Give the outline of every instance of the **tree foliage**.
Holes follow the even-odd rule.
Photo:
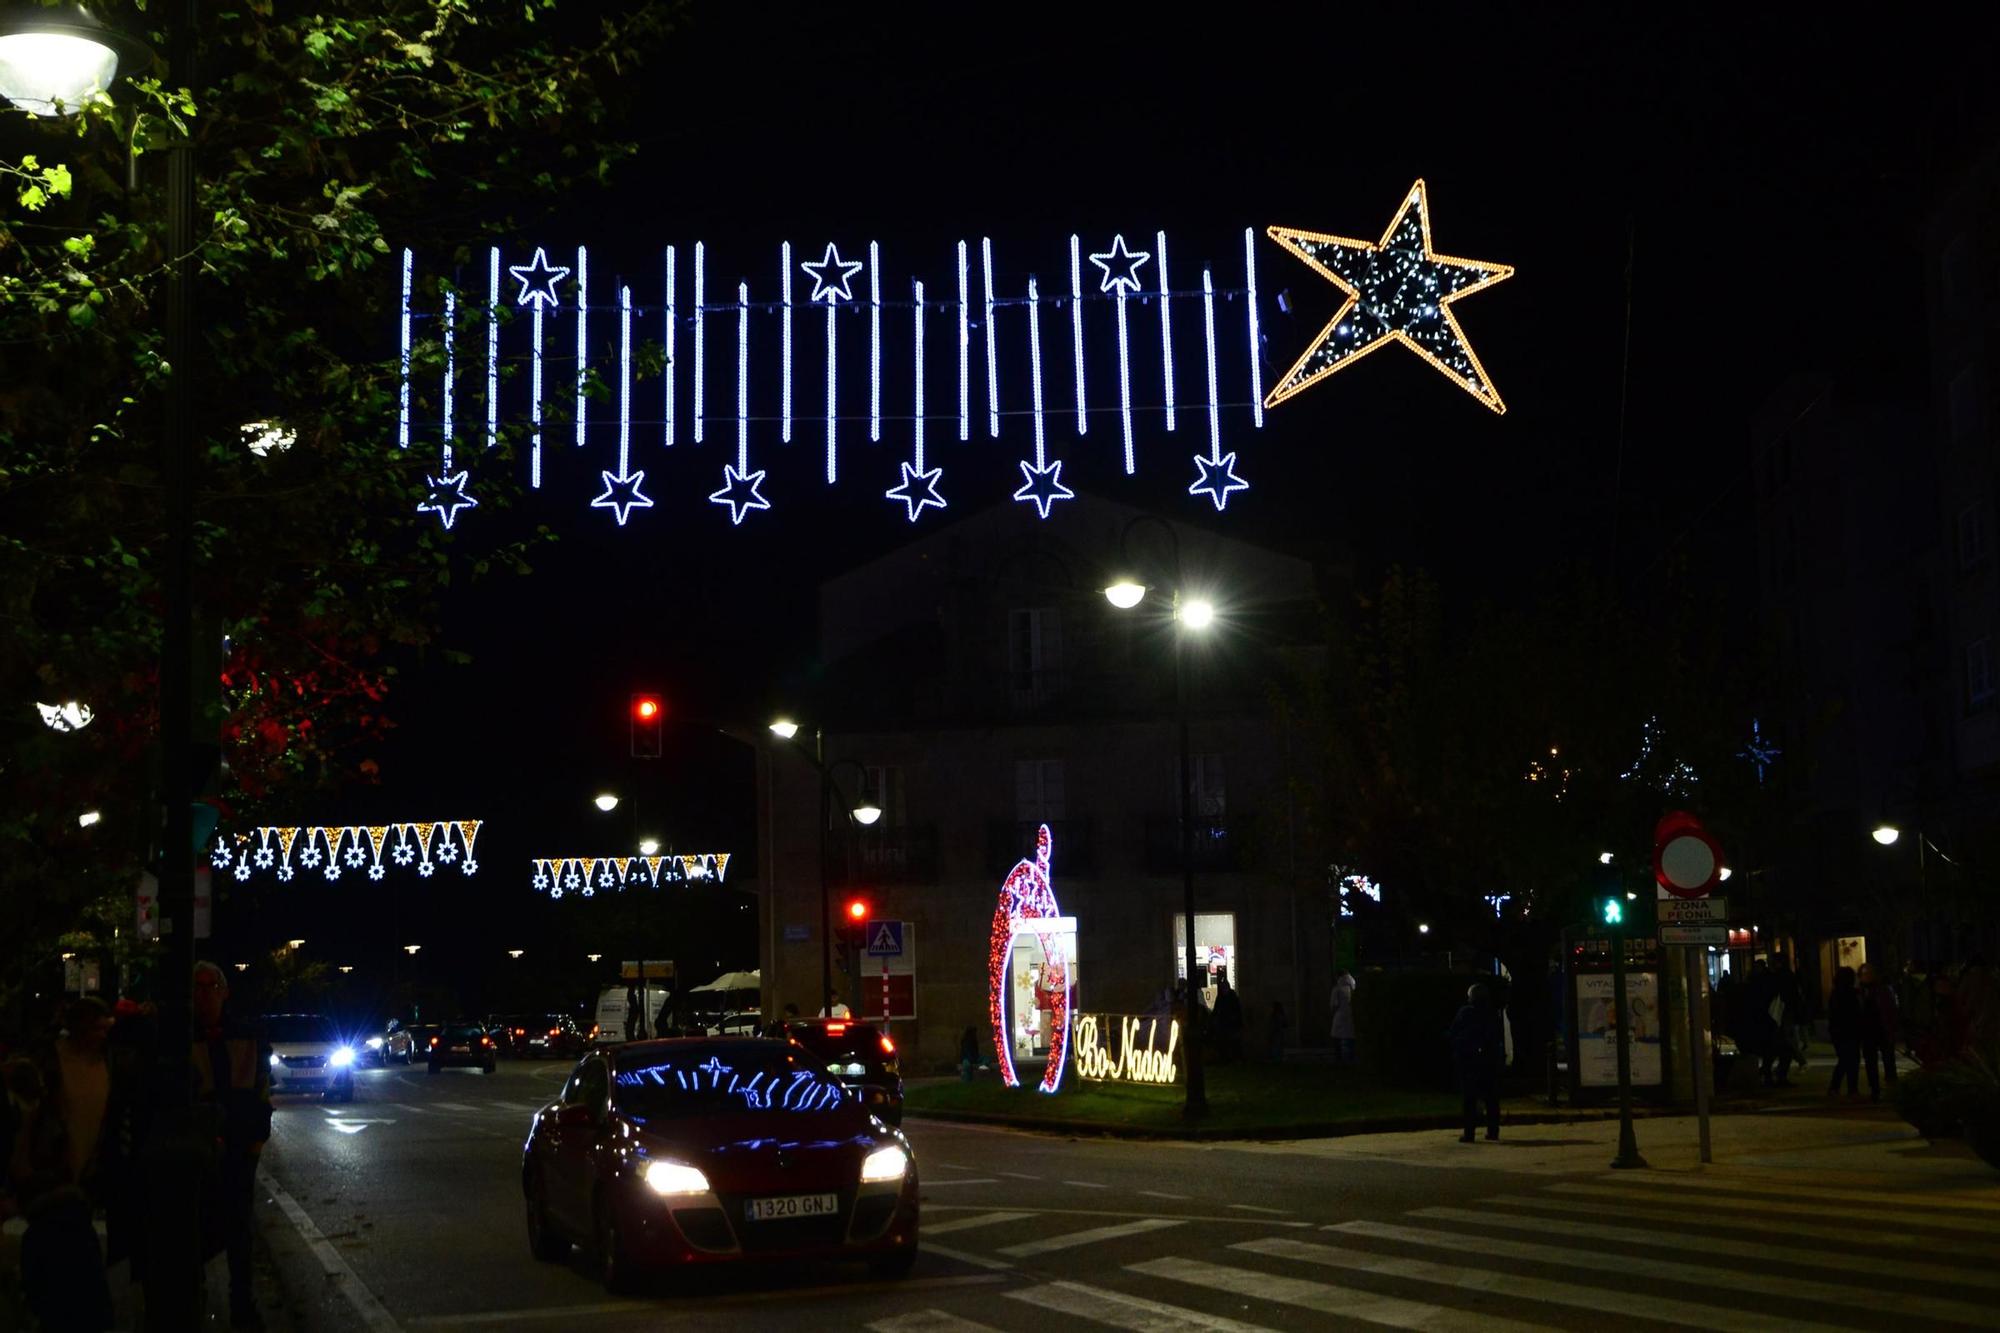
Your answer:
[[[632,149],[609,138],[620,99],[636,96],[635,69],[670,29],[668,5],[490,5],[471,0],[331,0],[308,10],[251,0],[204,16],[195,87],[171,86],[157,63],[60,120],[0,112],[0,525],[0,672],[9,704],[0,724],[0,976],[20,977],[93,897],[126,901],[158,827],[155,746],[162,548],[161,397],[172,376],[193,387],[198,445],[196,590],[202,643],[228,642],[226,659],[197,662],[197,681],[223,681],[196,733],[225,746],[221,800],[237,817],[310,786],[371,776],[370,742],[392,725],[393,649],[436,650],[437,598],[452,577],[521,565],[539,533],[476,552],[415,512],[435,450],[395,450],[399,367],[385,339],[398,297],[396,254],[405,243],[460,257],[571,191],[605,180]],[[197,151],[197,351],[192,365],[168,366],[160,335],[168,255],[162,151],[186,133]],[[133,3],[100,7],[99,18],[167,50],[158,13]],[[75,698],[96,713],[90,727],[61,735],[43,726],[31,704]],[[481,506],[506,505],[505,440],[479,478]],[[441,352],[433,336],[417,348],[421,382],[436,383]],[[249,450],[251,422],[278,427],[289,447]],[[101,825],[78,828],[82,809],[104,811]]]

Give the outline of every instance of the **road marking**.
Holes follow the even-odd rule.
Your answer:
[[[1014,1268],[1011,1263],[990,1258],[986,1256],[932,1244],[927,1241],[921,1241],[921,1251],[956,1261],[991,1270],[1008,1270]]]
[[[1933,1254],[1953,1255],[1991,1261],[2000,1260],[2000,1246],[1885,1230],[1864,1219],[1852,1225],[1821,1225],[1787,1220],[1782,1224],[1785,1235],[1803,1238],[1822,1239],[1862,1246],[1909,1248]],[[1506,1196],[1481,1202],[1555,1213],[1685,1225],[1686,1210],[1671,1208],[1645,1208],[1621,1204],[1601,1204],[1544,1198],[1537,1196]],[[1702,1226],[1718,1230],[1746,1230],[1766,1235],[1774,1224],[1770,1219],[1734,1216],[1710,1209],[1703,1214]]]
[[[1908,1191],[1868,1191],[1785,1183],[1780,1187],[1787,1198],[1815,1199],[1865,1204],[1871,1209],[1884,1203],[1915,1205],[1924,1208],[2000,1212],[2000,1196],[1981,1198],[1941,1193],[1931,1194]],[[1696,1175],[1679,1174],[1660,1178],[1636,1178],[1634,1183],[1696,1189],[1714,1193],[1742,1193],[1754,1196],[1769,1186],[1769,1182],[1736,1180]]]
[[[1596,1311],[1626,1319],[1645,1318],[1670,1324],[1740,1333],[1770,1333],[1774,1330],[1812,1330],[1816,1333],[1831,1333],[1833,1326],[1682,1299],[1654,1296],[1626,1289],[1610,1289],[1494,1271],[1378,1255],[1276,1237],[1237,1244],[1233,1248],[1270,1257],[1306,1262],[1387,1277],[1427,1282],[1463,1290]],[[1622,1272],[1623,1256],[1598,1256],[1599,1272],[1614,1279]]]
[[[1541,1234],[1622,1242],[1650,1248],[1757,1259],[1808,1267],[2000,1289],[2000,1273],[1917,1261],[1779,1245],[1666,1230],[1493,1213],[1476,1209],[1433,1207],[1411,1211],[1407,1217],[1454,1222]],[[1856,1244],[1869,1244],[1875,1238],[1865,1233],[1849,1233]]]
[[[1865,1220],[1877,1225],[1904,1226],[1968,1232],[1990,1238],[1995,1225],[1988,1219],[1948,1217],[1929,1212],[1919,1212],[1869,1207]],[[1827,1204],[1793,1203],[1748,1198],[1713,1201],[1708,1210],[1724,1217],[1731,1213],[1757,1213],[1824,1219],[1829,1211]],[[1564,1183],[1547,1187],[1551,1193],[1630,1201],[1630,1190],[1621,1186]],[[1663,1201],[1667,1196],[1651,1195]]]
[[[1184,1200],[1189,1199],[1188,1195],[1149,1190],[1141,1190],[1136,1192],[1143,1196],[1175,1200]]]
[[[391,1124],[396,1122],[392,1120],[369,1119],[365,1120],[339,1120],[330,1122],[331,1128],[337,1131],[350,1136],[363,1132],[367,1127],[377,1124]]]
[[[945,1181],[930,1180],[924,1181],[922,1187],[925,1189],[999,1183],[992,1177],[979,1177],[978,1178],[943,1180]]]
[[[1288,1305],[1363,1322],[1435,1333],[1535,1333],[1550,1326],[1500,1317],[1491,1313],[1455,1309],[1337,1285],[1182,1258],[1153,1260],[1129,1266],[1127,1271],[1222,1292]]]
[[[1095,1189],[1107,1189],[1109,1186],[1093,1182],[1066,1180],[1059,1183],[1074,1188]]]
[[[400,1326],[374,1294],[353,1271],[300,1205],[283,1190],[269,1171],[259,1171],[257,1180],[291,1222],[320,1264],[330,1284],[351,1306],[362,1327],[382,1333],[399,1333]]]
[[[936,1164],[945,1169],[961,1171],[973,1171],[975,1168],[951,1162],[940,1162]]]
[[[459,1113],[471,1113],[477,1111],[481,1108],[462,1103],[441,1101],[430,1103],[436,1109]]]
[[[995,1171],[994,1174],[1006,1178],[1025,1180],[1041,1180],[1042,1176],[1008,1171]]]
[[[922,1224],[921,1235],[927,1237],[1017,1220],[1031,1216],[1031,1213],[1016,1211],[997,1211],[934,1222],[927,1221]]]
[[[908,1293],[1002,1283],[1005,1279],[997,1276],[966,1275],[879,1282],[860,1282],[797,1288],[784,1287],[703,1297],[703,1308],[757,1304],[874,1294]],[[538,1307],[413,1317],[406,1322],[409,1328],[493,1327],[511,1324],[564,1320],[578,1323],[592,1316],[648,1311],[661,1316],[662,1306],[657,1302],[608,1301],[591,1304]]]
[[[1141,1333],[1269,1333],[1263,1327],[1067,1281],[1057,1281],[1044,1286],[1003,1292],[1007,1298],[1031,1304],[1062,1314]]]
[[[870,1322],[865,1327],[877,1333],[992,1333],[992,1326],[967,1320],[940,1310],[930,1309]]]
[[[1287,1214],[1291,1211],[1244,1204],[1228,1204],[1228,1208],[1235,1210],[1282,1216]]]
[[[1732,1289],[1795,1301],[1833,1304],[1878,1312],[1979,1325],[1988,1323],[1994,1315],[1993,1306],[1924,1295],[1906,1288],[1887,1291],[1829,1281],[1741,1271],[1712,1264],[1649,1258],[1596,1250],[1500,1239],[1461,1231],[1438,1231],[1370,1221],[1353,1221],[1334,1227],[1342,1233],[1466,1254],[1599,1271],[1614,1268],[1621,1277],[1642,1276],[1692,1284],[1699,1287]]]
[[[383,1103],[383,1105],[399,1110],[423,1114],[430,1113],[428,1108],[420,1105],[397,1103]]]
[[[1303,1220],[1271,1219],[1220,1214],[1185,1214],[1174,1217],[1175,1221],[1266,1228],[1274,1227],[1309,1228],[1314,1224]],[[1039,1217],[1072,1217],[1154,1219],[1162,1216],[1156,1211],[1080,1208],[1041,1208],[1021,1207],[1017,1210]],[[936,1204],[925,1202],[925,1213],[971,1212],[991,1209],[993,1204],[967,1205]]]
[[[1047,1237],[999,1249],[999,1253],[1017,1258],[1059,1251],[1183,1225],[1181,1219],[1147,1218],[1127,1223],[1094,1228]]]

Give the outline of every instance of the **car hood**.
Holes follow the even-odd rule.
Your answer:
[[[329,1056],[344,1043],[324,1041],[285,1041],[270,1043],[270,1048],[273,1053],[280,1056]]]

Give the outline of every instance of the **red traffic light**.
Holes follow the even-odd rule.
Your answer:
[[[648,693],[633,693],[630,697],[631,753],[634,758],[657,759],[662,755],[662,726],[664,719],[664,700],[659,696]]]
[[[661,705],[659,700],[651,696],[636,696],[633,703],[633,709],[635,717],[642,721],[650,721],[658,717],[661,711]]]
[[[846,905],[846,913],[850,922],[859,923],[866,920],[869,912],[869,906],[865,899],[853,899]]]

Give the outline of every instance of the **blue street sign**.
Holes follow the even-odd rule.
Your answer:
[[[807,926],[803,924],[785,924],[784,929],[784,938],[786,942],[806,942],[809,938],[809,931]]]
[[[867,922],[864,938],[866,942],[865,953],[871,957],[897,957],[903,954],[903,923],[899,920],[875,920]]]

